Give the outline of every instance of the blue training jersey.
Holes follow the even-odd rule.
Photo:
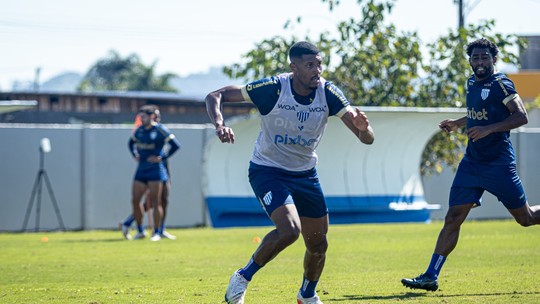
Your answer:
[[[130,139],[129,145],[132,155],[139,154],[139,162],[138,169],[140,170],[153,169],[161,169],[165,170],[164,163],[168,157],[172,155],[180,146],[179,143],[173,134],[164,126],[160,124],[153,124],[150,128],[146,129],[143,125],[136,129]],[[151,163],[147,161],[147,157],[153,156],[162,156],[162,162],[158,163]],[[165,153],[164,149],[163,149],[166,143],[170,144],[171,148],[168,153]]]
[[[474,75],[469,78],[467,82],[467,93],[466,98],[467,112],[466,129],[476,126],[483,126],[488,125],[502,121],[511,115],[505,104],[518,96],[513,83],[504,73],[497,72],[487,79],[480,81],[475,80]],[[464,159],[474,163],[484,164],[501,165],[515,164],[516,160],[512,145],[510,141],[510,131],[505,131],[491,134],[474,142],[469,139]]]

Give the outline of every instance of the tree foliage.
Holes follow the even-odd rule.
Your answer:
[[[385,23],[385,18],[391,11],[395,1],[357,0],[361,13],[358,18],[352,18],[338,23],[335,38],[329,32],[321,33],[316,39],[302,38],[316,44],[324,55],[323,60],[327,67],[322,76],[330,79],[342,89],[352,104],[366,106],[460,107],[465,106],[465,83],[471,72],[465,51],[467,43],[482,37],[495,41],[500,49],[499,59],[507,63],[518,64],[517,57],[512,51],[513,47],[524,46],[524,42],[515,35],[505,35],[493,33],[494,21],[490,20],[470,25],[465,28],[452,30],[432,43],[423,44],[416,32],[401,32],[392,24]],[[226,75],[248,81],[288,71],[288,50],[292,44],[300,39],[293,36],[289,38],[276,36],[256,44],[254,49],[243,55],[242,62],[223,68]],[[429,142],[422,156],[421,173],[426,174],[439,171],[444,163],[455,167],[462,155],[463,148],[466,143],[466,136],[459,133],[450,135],[440,132]],[[320,0],[327,3],[330,12],[340,4],[340,0]],[[301,22],[301,18],[297,18],[297,22]]]
[[[176,89],[169,85],[169,80],[177,75],[171,73],[167,73],[162,75],[156,75],[155,69],[158,62],[155,62],[148,66],[142,63],[140,59],[135,53],[123,58],[115,51],[110,51],[107,57],[99,60],[91,67],[82,80],[78,88],[79,91],[148,91],[163,91],[176,92]]]

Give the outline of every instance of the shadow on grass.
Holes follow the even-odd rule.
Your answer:
[[[414,292],[408,292],[404,294],[395,295],[379,296],[373,296],[351,295],[345,295],[341,298],[336,298],[330,299],[328,300],[339,302],[339,301],[346,302],[354,301],[371,300],[402,300],[414,298],[424,297],[428,294],[424,292],[412,293]]]
[[[346,295],[341,298],[337,298],[329,299],[327,300],[338,302],[342,302],[376,300],[396,300],[396,301],[416,298],[420,298],[428,296],[432,296],[440,298],[448,298],[471,297],[484,297],[501,296],[524,295],[540,295],[540,292],[519,292],[516,291],[512,292],[487,293],[447,294],[443,294],[423,292],[408,292],[404,294],[395,295],[379,296]]]
[[[120,238],[116,238],[98,239],[100,238],[92,239],[78,239],[62,240],[58,242],[73,243],[80,243],[105,242],[126,242],[128,241],[124,239],[119,237]]]
[[[503,292],[491,293],[461,294],[453,294],[437,295],[438,297],[453,298],[451,297],[474,296],[478,297],[487,296],[501,296],[522,295],[540,295],[540,292],[529,292],[525,291],[521,292],[515,291],[513,292]]]

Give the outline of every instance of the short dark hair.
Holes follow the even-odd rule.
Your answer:
[[[157,116],[159,115],[159,108],[155,105],[142,105],[144,106],[140,107],[138,112],[143,112],[149,115],[154,114]]]
[[[309,42],[305,41],[300,41],[295,43],[291,46],[291,47],[289,51],[289,57],[292,62],[293,57],[294,58],[299,58],[303,55],[315,55],[320,54],[320,52],[318,48],[313,44]]]
[[[467,49],[467,53],[469,57],[470,57],[474,48],[487,48],[493,57],[496,57],[499,51],[497,45],[489,40],[485,38],[481,38],[481,39],[476,40],[468,44]]]

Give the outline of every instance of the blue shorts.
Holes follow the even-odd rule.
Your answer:
[[[151,181],[156,181],[167,182],[168,180],[168,175],[166,169],[162,166],[152,166],[154,167],[138,168],[135,174],[134,180],[139,181],[146,184],[147,183]]]
[[[258,165],[250,162],[249,171],[249,181],[254,192],[266,213],[270,216],[275,209],[285,204],[295,204],[298,213],[300,217],[319,218],[328,214],[328,211],[322,189],[320,185],[316,169],[314,168],[306,171],[294,172],[284,170],[277,168]]]
[[[450,191],[449,205],[452,206],[473,203],[478,206],[481,205],[481,198],[485,190],[497,197],[507,209],[514,209],[519,208],[525,205],[527,200],[524,190],[516,169],[516,165],[500,166],[502,165],[484,165],[474,164],[466,160],[462,160],[459,166]]]

